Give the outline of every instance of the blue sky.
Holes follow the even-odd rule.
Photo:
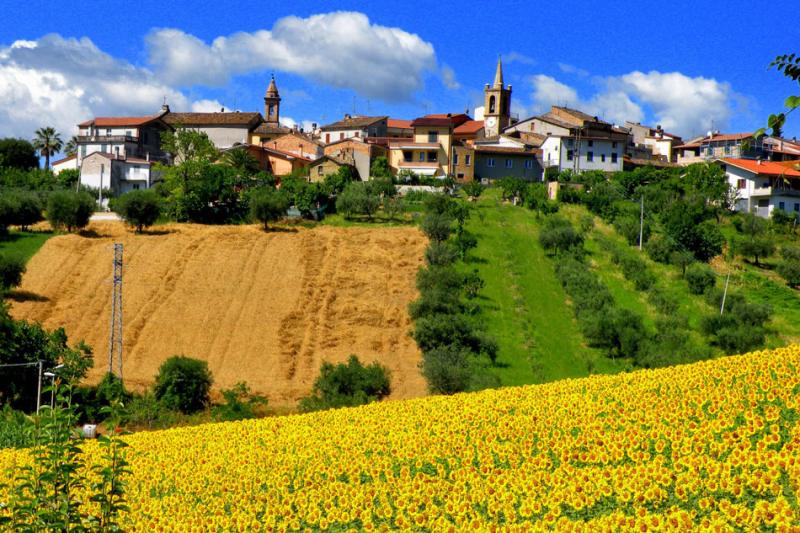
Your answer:
[[[262,95],[273,71],[283,97],[282,116],[300,123],[335,121],[345,112],[412,118],[430,112],[461,111],[481,104],[483,84],[491,81],[498,54],[504,58],[506,83],[513,83],[512,108],[523,117],[545,110],[553,103],[571,105],[619,123],[626,118],[663,126],[685,136],[703,132],[712,126],[723,131],[749,131],[761,126],[769,113],[780,109],[786,96],[800,92],[799,87],[766,66],[776,54],[800,50],[800,29],[791,2],[700,2],[522,2],[248,2],[223,3],[206,1],[60,2],[5,0],[0,35],[0,135],[30,137],[37,126],[53,123],[68,137],[77,122],[94,115],[146,114],[158,110],[165,95],[173,110],[209,110],[218,108],[263,111]],[[799,117],[786,125],[787,136],[800,135]]]

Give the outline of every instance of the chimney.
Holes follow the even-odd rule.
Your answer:
[[[345,114],[344,117],[345,120],[348,120],[352,118],[350,114]]]
[[[170,110],[169,105],[165,103],[161,106],[161,111],[164,113],[168,113]]]

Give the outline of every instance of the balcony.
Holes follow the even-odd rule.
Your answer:
[[[78,143],[118,143],[131,142],[135,143],[138,142],[138,137],[125,135],[80,135],[76,137]]]
[[[750,196],[753,197],[768,197],[773,196],[796,197],[800,197],[800,189],[796,189],[774,186],[769,186],[767,187],[755,187]]]

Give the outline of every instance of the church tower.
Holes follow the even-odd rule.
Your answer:
[[[484,118],[484,127],[486,137],[493,137],[497,136],[506,128],[510,125],[510,102],[512,89],[511,85],[504,87],[502,68],[502,64],[500,59],[498,59],[494,82],[491,86],[488,83],[485,87]]]
[[[274,75],[273,74],[264,98],[265,106],[264,118],[266,123],[272,125],[279,125],[279,121],[280,101],[281,101],[275,81]]]

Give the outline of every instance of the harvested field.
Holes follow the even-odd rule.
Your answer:
[[[12,303],[14,317],[38,321],[48,328],[65,327],[72,343],[82,338],[95,349],[95,365],[89,380],[96,381],[106,371],[111,290],[112,242],[124,243],[124,377],[128,386],[140,389],[151,383],[161,362],[178,353],[207,360],[219,390],[242,380],[277,404],[291,404],[310,391],[322,361],[341,362],[352,352],[365,361],[379,361],[392,371],[393,399],[424,395],[425,383],[417,368],[421,353],[408,334],[411,324],[406,305],[417,296],[414,281],[426,243],[421,233],[412,228],[301,228],[265,233],[255,226],[205,226],[184,224],[159,227],[150,234],[135,235],[118,222],[96,222],[85,235],[68,235],[51,238],[30,261],[19,292],[31,296]]]

